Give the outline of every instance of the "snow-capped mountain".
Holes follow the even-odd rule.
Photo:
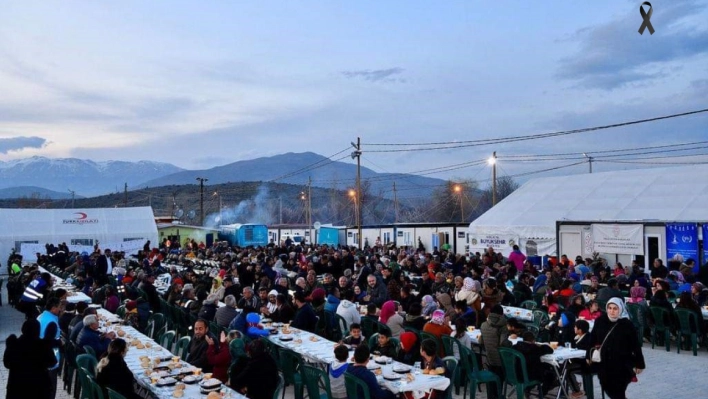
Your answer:
[[[182,169],[172,164],[148,161],[131,162],[119,161],[96,162],[74,158],[49,158],[36,156],[29,158],[4,162],[0,162],[0,189],[21,186],[35,186],[61,192],[75,191],[77,195],[88,196],[105,194],[123,190],[125,182],[133,189],[140,184],[157,178],[181,171]]]

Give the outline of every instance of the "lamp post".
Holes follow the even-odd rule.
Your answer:
[[[496,205],[497,184],[496,173],[496,161],[497,159],[496,154],[496,150],[488,160],[488,162],[492,167],[492,206]]]
[[[454,192],[458,194],[460,197],[460,206],[461,216],[461,220],[464,224],[464,218],[463,199],[463,192],[462,187],[460,184],[456,184],[453,188]]]
[[[589,167],[589,173],[592,174],[592,165],[594,157],[590,156],[585,153],[582,155],[588,159]]]
[[[219,225],[223,224],[223,218],[222,211],[223,207],[222,202],[222,198],[218,190],[214,192],[213,196],[218,196],[219,202],[219,218],[218,223]]]
[[[356,221],[358,225],[359,218],[359,207],[357,195],[356,191],[354,189],[350,189],[348,193],[354,204],[355,221]],[[361,239],[360,226],[358,226],[359,234],[358,232],[357,242],[360,243]]]
[[[208,179],[206,178],[197,177],[196,180],[200,182],[200,226],[204,226],[204,182],[208,181]]]
[[[362,198],[361,187],[361,155],[362,155],[360,138],[358,136],[356,144],[351,141],[351,145],[356,149],[351,154],[352,159],[356,158],[357,160],[356,192],[356,200],[358,204],[359,209],[356,215],[357,216],[358,236],[358,247],[361,251],[362,247],[362,231],[361,210],[360,203]]]

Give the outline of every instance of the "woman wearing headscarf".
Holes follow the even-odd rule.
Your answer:
[[[40,330],[40,323],[35,319],[29,319],[22,325],[22,335],[18,338],[14,334],[9,336],[6,342],[6,347],[3,359],[4,365],[9,371],[6,395],[6,399],[40,398],[47,397],[50,393],[50,382],[49,369],[57,363],[56,357],[48,342],[39,338]]]
[[[213,277],[212,287],[209,293],[210,294],[216,294],[218,301],[222,301],[223,300],[225,288],[223,286],[223,278],[221,277],[215,277],[214,279]]]
[[[420,344],[415,333],[411,332],[403,332],[400,337],[400,348],[396,360],[399,362],[410,365],[414,365],[415,362],[420,361]]]
[[[439,309],[444,310],[446,316],[452,316],[455,314],[453,305],[452,300],[449,294],[445,293],[439,293],[436,297],[439,304]]]
[[[433,314],[431,321],[425,324],[423,331],[432,334],[436,336],[438,340],[439,353],[444,353],[444,349],[442,346],[442,336],[447,334],[447,336],[451,335],[452,331],[451,327],[447,324],[446,319],[445,312],[442,310],[436,310]]]
[[[708,290],[701,282],[697,282],[691,285],[691,293],[692,297],[700,307],[708,304]]]
[[[252,399],[271,399],[278,384],[278,366],[273,358],[266,350],[265,344],[260,340],[254,340],[248,346],[247,352],[249,360],[244,370],[231,380],[232,388]]]
[[[592,347],[600,349],[601,362],[597,363],[599,380],[602,388],[610,399],[624,399],[627,387],[633,378],[642,372],[645,367],[641,344],[638,340],[637,334],[634,326],[630,319],[623,300],[619,298],[612,298],[607,302],[606,313],[596,320],[591,335]],[[588,360],[592,355],[588,350]]]
[[[540,293],[544,293],[545,295],[545,288],[547,285],[547,278],[546,274],[540,274],[536,279],[533,286],[532,290],[533,294]],[[538,291],[542,288],[544,288],[544,290],[542,291]]]
[[[404,331],[404,321],[402,317],[398,312],[398,303],[394,301],[388,301],[383,304],[379,316],[379,321],[387,325],[391,331],[391,335],[395,338],[399,338]]]
[[[438,306],[434,299],[431,295],[425,295],[422,299],[422,315],[426,317],[427,317],[431,316],[434,311],[438,309]]]
[[[133,388],[133,383],[134,377],[127,365],[124,359],[128,349],[126,341],[117,337],[109,344],[106,356],[101,359],[96,368],[97,375],[96,376],[97,383],[104,388],[104,397],[108,397],[105,388],[109,388],[121,394],[127,398],[136,399],[141,397],[135,394]]]
[[[233,338],[229,344],[228,348],[231,358],[231,363],[229,369],[229,380],[228,385],[232,387],[232,382],[235,381],[237,376],[245,369],[249,359],[246,353],[245,344],[239,331],[232,330],[229,335],[236,333],[237,337]]]
[[[463,284],[461,289],[455,296],[456,301],[464,300],[468,306],[472,308],[477,312],[481,309],[481,297],[478,292],[475,280],[469,277],[463,279]]]

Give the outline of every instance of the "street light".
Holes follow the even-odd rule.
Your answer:
[[[492,166],[492,206],[496,205],[497,184],[496,173],[496,165],[497,161],[496,150],[488,160],[488,164]]]
[[[461,220],[464,224],[464,218],[463,199],[463,195],[462,186],[459,184],[455,184],[453,188],[453,191],[460,196],[460,202]]]
[[[354,203],[355,219],[359,233],[358,232],[359,236],[357,239],[357,243],[361,241],[361,235],[360,231],[361,226],[359,224],[359,205],[357,199],[356,191],[354,189],[350,189],[348,192],[349,197],[351,198]],[[358,247],[361,248],[361,246]]]
[[[219,224],[223,224],[223,218],[222,211],[223,207],[222,202],[222,198],[218,191],[218,190],[213,193],[213,196],[218,196],[219,202],[219,220],[217,221]]]

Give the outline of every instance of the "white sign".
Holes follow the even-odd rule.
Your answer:
[[[491,246],[496,252],[508,253],[512,250],[513,245],[518,245],[519,241],[519,236],[501,235],[478,235],[470,234],[470,250],[485,250]]]
[[[643,225],[639,224],[592,224],[592,231],[593,251],[596,252],[614,254],[639,255],[644,255],[643,240]]]

